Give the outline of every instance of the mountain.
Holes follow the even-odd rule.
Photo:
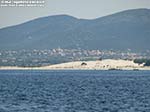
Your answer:
[[[90,20],[86,19],[79,19],[71,16],[65,15],[59,15],[51,16],[40,18],[18,25],[0,29],[0,50],[16,50],[27,49],[31,50],[32,49],[51,49],[60,47],[61,48],[66,48],[70,49],[74,48],[79,49],[102,49],[108,50],[112,49],[117,50],[125,50],[130,49],[134,51],[141,51],[150,50],[150,44],[149,46],[150,38],[150,9],[131,9],[133,10],[128,10],[110,15]]]

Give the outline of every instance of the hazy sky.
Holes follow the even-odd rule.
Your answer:
[[[74,16],[80,18],[89,18],[87,19],[95,18],[110,14],[124,10],[130,9],[143,8],[149,8],[150,10],[150,0],[45,0],[46,2],[45,7],[39,7],[33,8],[25,7],[21,8],[17,7],[0,7],[0,28],[17,24],[36,18],[45,16],[61,14],[66,14]]]

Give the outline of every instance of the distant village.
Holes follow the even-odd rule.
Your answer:
[[[54,64],[62,63],[66,62],[77,61],[87,61],[93,60],[112,59],[123,59],[127,60],[142,59],[150,59],[150,51],[146,51],[142,53],[137,53],[130,51],[132,50],[123,51],[105,50],[92,50],[74,49],[66,49],[56,48],[58,49],[44,50],[35,50],[37,49],[31,50],[17,50],[19,51],[10,50],[0,51],[0,66],[20,66],[24,67],[43,66]]]

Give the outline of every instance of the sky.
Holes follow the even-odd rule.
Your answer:
[[[45,6],[43,7],[0,7],[0,28],[4,28],[5,27],[14,25],[22,23],[36,18],[41,17],[53,15],[66,14],[79,18],[90,19],[92,19],[104,16],[118,12],[125,10],[132,9],[142,8],[146,8],[150,9],[150,0],[45,0]]]

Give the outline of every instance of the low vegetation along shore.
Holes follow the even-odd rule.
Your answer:
[[[140,63],[142,62],[138,63],[133,61],[127,60],[119,60],[109,59],[104,59],[106,60],[89,61],[81,61],[71,62],[59,64],[52,65],[40,67],[0,67],[0,70],[33,70],[31,69],[36,70],[150,70],[150,67],[149,66],[145,66],[145,63]]]

